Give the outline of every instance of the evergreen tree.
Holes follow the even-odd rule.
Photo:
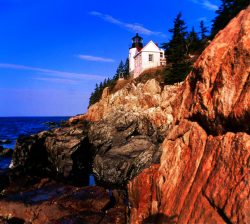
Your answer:
[[[185,23],[181,18],[182,14],[180,12],[175,19],[174,22],[174,27],[168,31],[172,33],[172,40],[171,38],[170,42],[163,44],[163,49],[165,49],[165,53],[167,57],[169,63],[171,63],[176,62],[176,61],[185,57],[186,53],[186,35],[187,35]]]
[[[182,81],[186,76],[190,70],[190,65],[187,59],[187,52],[188,54],[187,47],[186,39],[187,33],[186,28],[184,20],[181,19],[181,13],[179,13],[175,19],[174,22],[174,27],[168,31],[172,33],[172,39],[167,43],[163,44],[163,46],[162,46],[165,50],[167,61],[170,65],[171,67],[167,71],[165,77],[165,81],[167,84],[171,84]]]
[[[96,84],[94,92],[92,92],[89,100],[89,106],[97,102],[98,102],[100,95],[100,89],[98,85],[99,84]]]
[[[99,87],[99,91],[101,92],[103,90],[104,86],[102,82],[100,82]]]
[[[121,60],[119,65],[116,71],[116,74],[115,74],[113,79],[116,80],[118,80],[121,74],[122,76],[123,73],[124,65],[122,60]]]
[[[249,0],[221,0],[221,5],[217,11],[216,12],[217,16],[216,17],[213,21],[211,33],[211,38],[212,38],[222,29],[228,24],[230,20],[236,16],[241,10],[246,8],[250,5]]]
[[[201,40],[202,42],[206,40],[207,40],[207,39],[208,35],[207,37],[208,30],[206,26],[205,28],[204,22],[202,19],[200,22],[200,30]]]
[[[103,84],[104,88],[107,87],[107,81],[105,77]]]
[[[129,77],[129,59],[127,58],[123,68],[123,74],[125,79],[128,79]]]
[[[186,43],[187,41],[186,47],[187,45],[187,52],[190,54],[195,54],[199,51],[200,47],[200,41],[197,33],[195,31],[193,26],[192,29],[190,33],[188,35],[187,39]]]

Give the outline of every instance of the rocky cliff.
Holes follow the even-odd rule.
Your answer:
[[[249,180],[250,138],[249,134],[250,118],[250,6],[230,22],[228,26],[219,33],[195,63],[193,70],[182,85],[181,90],[173,103],[174,113],[173,112],[174,121],[167,134],[162,146],[162,153],[160,165],[151,167],[145,170],[128,184],[129,199],[131,208],[131,223],[250,223],[250,191]]]
[[[180,91],[182,84],[168,85],[162,87],[155,79],[151,79],[144,84],[140,83],[132,82],[126,85],[125,87],[113,94],[109,94],[108,89],[105,89],[103,93],[102,98],[99,102],[91,106],[88,110],[86,114],[77,116],[70,119],[70,123],[71,122],[84,119],[91,121],[98,121],[104,118],[109,115],[118,111],[123,111],[127,113],[133,113],[142,114],[146,116],[152,123],[158,127],[161,127],[172,124],[173,120],[173,108],[172,106],[173,102],[176,98],[176,96]]]
[[[126,190],[128,195],[129,222],[133,224],[140,223],[250,223],[250,189],[249,184],[250,138],[249,134],[250,118],[250,7],[240,13],[225,29],[220,32],[200,56],[194,65],[193,69],[184,82],[171,86],[163,86],[154,79],[149,80],[145,84],[132,81],[123,88],[112,94],[105,88],[101,101],[90,107],[86,114],[74,117],[63,127],[31,136],[22,138],[17,141],[12,162],[12,171],[17,171],[23,175],[57,176],[72,183],[81,182],[92,172],[95,176],[97,183],[108,188],[114,188]],[[89,189],[85,191],[101,192],[106,202],[94,209],[100,220],[92,223],[105,223],[107,208],[111,206],[104,189]],[[0,211],[6,215],[16,210],[15,201],[12,207],[2,206],[0,201]],[[16,197],[16,190],[14,195],[4,195],[1,201],[10,205],[9,198]],[[29,207],[37,212],[37,216],[44,217],[39,207]],[[26,204],[22,200],[17,202],[22,209],[26,209]],[[60,204],[64,204],[66,199],[60,197],[55,199]],[[74,201],[72,206],[76,208],[74,194],[69,193],[69,197]],[[116,223],[125,223],[124,213],[121,220]],[[18,218],[24,219],[23,215],[18,213]],[[68,213],[68,207],[61,216]],[[114,196],[119,201],[119,194]],[[45,201],[41,206],[49,204]],[[124,204],[121,211],[125,212]],[[74,214],[81,210],[77,208]],[[85,213],[79,219],[83,220]],[[41,218],[37,223],[47,218]],[[118,220],[116,215],[113,220]],[[74,192],[78,190],[73,187]]]

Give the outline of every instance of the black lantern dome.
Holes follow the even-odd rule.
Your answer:
[[[132,48],[143,48],[143,38],[138,35],[138,33],[135,34],[137,35],[132,38]]]

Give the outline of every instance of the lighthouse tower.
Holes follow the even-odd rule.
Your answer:
[[[136,33],[136,37],[135,35],[132,39],[132,46],[129,50],[129,72],[131,75],[134,71],[135,67],[135,62],[134,57],[143,47],[143,38],[138,35],[138,33]]]

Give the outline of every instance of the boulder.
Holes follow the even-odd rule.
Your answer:
[[[62,127],[51,131],[42,132],[28,137],[22,137],[18,139],[15,148],[12,161],[12,169],[29,171],[35,174],[41,173],[56,176],[61,176],[66,179],[70,179],[84,183],[84,178],[87,183],[88,181],[88,176],[92,168],[92,156],[87,136],[88,126],[88,122],[81,122],[74,125]],[[83,178],[81,180],[77,177]]]
[[[111,186],[124,186],[128,180],[137,175],[141,170],[155,162],[159,162],[160,153],[159,144],[160,142],[157,129],[155,128],[147,118],[136,113],[129,113],[118,111],[117,112],[98,122],[93,123],[90,128],[89,135],[89,140],[95,150],[95,156],[93,166],[93,171],[98,182]]]
[[[95,175],[97,181],[103,184],[110,186],[116,186],[120,187],[126,185],[127,181],[131,179],[137,175],[145,168],[151,165],[152,163],[159,162],[155,156],[156,153],[159,148],[147,137],[142,137],[136,136],[125,144],[121,146],[112,148],[106,153],[101,155],[97,154],[94,160],[93,167],[93,171]]]
[[[131,138],[135,136],[149,136],[153,142],[157,143],[157,130],[152,124],[145,116],[141,116],[137,113],[122,111],[119,110],[111,114],[104,119],[98,122],[93,123],[90,127],[88,137],[89,135],[89,141],[93,145],[95,149],[97,154],[102,154],[109,150],[110,148],[123,145]]]
[[[49,166],[48,161],[48,156],[46,151],[44,147],[44,143],[45,139],[50,133],[45,131],[36,135],[26,136],[22,136],[18,138],[14,149],[14,153],[13,154],[11,167],[14,168],[22,168],[28,170],[30,170],[29,169],[34,171],[38,169],[44,169]]]
[[[8,148],[1,150],[0,148],[0,157],[7,158],[12,157],[13,153],[13,150],[9,148]]]
[[[83,176],[83,174],[88,175],[91,171],[91,166],[92,157],[90,147],[87,136],[87,125],[79,126],[72,126],[56,129],[46,138],[44,142],[44,146],[48,155],[48,159],[53,171],[67,178],[68,177]]]

